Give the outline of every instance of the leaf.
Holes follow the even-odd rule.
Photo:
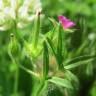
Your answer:
[[[56,53],[54,45],[52,41],[48,38],[47,37],[47,41],[50,46],[55,57],[58,64],[59,69],[65,70],[64,69],[64,67],[62,61],[61,48],[60,49],[61,45],[57,46],[58,47],[57,51],[58,49],[58,53]]]
[[[58,23],[54,18],[48,18],[52,23],[55,28],[57,27]]]
[[[65,78],[69,80],[71,83],[72,81],[72,84],[74,88],[74,89],[78,90],[79,88],[79,84],[80,86],[79,81],[79,80],[76,75],[71,72],[72,71],[66,70],[64,74]]]
[[[39,94],[41,95],[39,96],[47,96],[47,94],[46,94],[48,90],[48,81],[46,80],[42,89]]]
[[[66,70],[65,73],[65,77],[69,79],[67,80],[71,79],[69,80],[73,80],[77,83],[79,83],[79,81],[76,75],[71,72],[72,71]]]
[[[54,45],[52,41],[48,38],[46,38],[47,40],[47,42],[52,50],[52,51],[56,58],[57,60],[57,55],[56,54]]]
[[[86,74],[89,76],[93,76],[94,72],[93,71],[93,65],[90,63],[89,63],[86,68]]]
[[[40,96],[41,93],[43,89],[46,82],[42,80],[41,81],[37,82],[39,81],[36,82],[35,80],[35,84],[32,90],[31,96]],[[38,86],[38,87],[37,88],[37,86]]]
[[[53,83],[59,86],[61,86],[65,88],[72,89],[73,89],[72,85],[71,84],[67,79],[63,79],[58,77],[52,77],[52,78],[48,80],[48,81]]]
[[[62,39],[63,39],[62,35],[63,35],[61,31],[61,26],[59,24],[58,33],[58,37],[57,50],[57,56],[58,60],[57,58],[58,62],[59,69],[63,69],[62,70],[64,69],[63,65],[62,61],[63,62],[62,49]]]
[[[43,54],[43,75],[45,79],[48,75],[49,67],[49,57],[48,48],[46,42],[44,42],[43,45],[44,49]]]
[[[88,62],[89,62],[96,58],[96,55],[90,56],[92,55],[84,55],[86,56],[81,56],[74,58],[66,63],[67,65],[63,68],[68,69],[74,68],[87,63]]]

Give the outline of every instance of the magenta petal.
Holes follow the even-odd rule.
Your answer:
[[[64,29],[67,29],[76,25],[72,22],[69,22],[64,24],[62,22],[62,26],[63,24]]]
[[[66,18],[67,17],[62,16],[58,16],[59,21],[62,25],[64,29],[67,29],[71,27],[75,26],[75,23]]]

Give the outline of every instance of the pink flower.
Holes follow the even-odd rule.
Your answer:
[[[64,29],[67,29],[71,27],[75,26],[75,23],[71,21],[64,16],[58,16],[59,21],[62,25]]]

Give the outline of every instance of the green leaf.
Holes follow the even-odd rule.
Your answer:
[[[63,62],[62,49],[62,39],[63,39],[62,35],[63,35],[61,31],[61,26],[59,24],[58,33],[58,37],[57,50],[57,56],[58,60],[57,58],[58,62],[59,69],[63,69],[62,70],[64,69],[63,63],[61,62]]]
[[[48,38],[53,39],[55,34],[55,28],[54,28],[48,32],[43,35]]]
[[[48,38],[46,38],[47,40],[47,42],[52,50],[52,51],[56,58],[57,60],[57,57],[54,45],[52,41]]]
[[[66,70],[65,73],[65,77],[69,79],[67,80],[73,80],[77,83],[79,83],[79,81],[76,75],[71,72],[72,71]]]
[[[44,87],[45,83],[46,82],[42,80],[38,82],[35,81],[35,85],[32,92],[31,96],[40,96],[41,93]],[[38,87],[37,88],[37,86],[38,86]]]
[[[46,94],[48,90],[48,81],[46,80],[42,89],[39,94],[41,95],[39,96],[47,96],[47,94]]]
[[[48,75],[49,67],[49,57],[48,48],[46,42],[44,41],[43,45],[44,49],[43,54],[43,75],[45,79]]]
[[[66,63],[66,66],[63,68],[68,69],[74,68],[87,63],[91,61],[96,58],[96,55],[90,56],[92,55],[84,55],[86,56],[81,56],[74,58]]]
[[[89,63],[86,68],[86,74],[89,76],[93,76],[94,72],[93,71],[93,65],[90,63]]]
[[[71,84],[67,79],[63,79],[58,77],[52,77],[52,78],[48,80],[48,81],[53,83],[59,86],[70,89],[74,89],[73,88]]]
[[[79,87],[79,84],[80,86],[79,81],[79,80],[76,75],[71,72],[72,71],[66,70],[64,74],[65,78],[69,80],[71,83],[72,81],[72,84],[75,90],[76,88],[78,91]]]
[[[57,27],[58,23],[54,18],[48,18],[52,23],[55,28]]]
[[[47,41],[50,46],[55,57],[58,64],[59,69],[62,69],[62,71],[64,67],[62,61],[62,55],[60,53],[61,49],[60,46],[62,46],[58,44],[58,50],[57,48],[58,52],[59,53],[56,53],[54,45],[52,41],[48,38],[47,37]]]

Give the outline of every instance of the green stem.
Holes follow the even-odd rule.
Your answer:
[[[19,65],[18,65],[16,60],[12,54],[11,49],[10,51],[10,48],[8,52],[11,59],[14,65],[15,64],[14,66],[16,67],[16,70],[14,78],[14,87],[13,90],[14,88],[13,92],[14,96],[17,96],[18,90],[18,84],[19,72]],[[12,48],[12,45],[14,41],[14,36],[15,35],[11,34],[11,42],[10,43]],[[17,30],[16,31],[16,33],[14,34],[17,34]],[[16,28],[14,28],[16,29],[18,29]],[[16,35],[16,36],[17,36],[18,35]]]
[[[36,73],[31,70],[28,69],[21,65],[19,65],[19,67],[31,75],[35,78],[39,80],[39,76],[40,78],[39,74]]]
[[[40,96],[40,94],[44,86],[45,82],[45,80],[40,80],[38,87],[36,86],[34,87],[33,94],[30,96]]]
[[[19,67],[17,63],[16,66],[16,70],[15,77],[14,90],[14,96],[17,96],[18,90],[18,85],[19,73]]]
[[[16,70],[15,75],[14,88],[14,93],[13,91],[14,95],[15,96],[17,96],[18,90],[18,84],[19,72],[19,67],[16,61],[10,52],[9,51],[9,55],[13,63],[16,64]]]

